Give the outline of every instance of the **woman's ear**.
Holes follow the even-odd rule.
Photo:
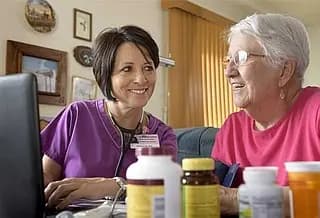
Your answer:
[[[279,78],[279,84],[278,82],[279,87],[281,87],[285,86],[288,82],[294,75],[296,68],[296,61],[292,60],[287,60],[284,64],[282,71]]]

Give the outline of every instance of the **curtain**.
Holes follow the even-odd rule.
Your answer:
[[[232,22],[220,18],[214,19],[214,14],[209,20],[177,7],[168,8],[169,42],[169,52],[171,56],[176,62],[176,66],[170,69],[168,73],[168,124],[175,128],[202,126],[209,126],[220,127],[228,115],[237,110],[233,105],[232,94],[229,86],[224,76],[223,58],[225,57],[227,49],[227,44],[225,39],[225,35]]]

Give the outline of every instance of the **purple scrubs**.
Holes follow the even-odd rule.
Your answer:
[[[43,153],[58,163],[62,168],[62,178],[73,177],[114,177],[115,171],[120,155],[121,139],[119,130],[113,124],[110,118],[105,111],[104,106],[104,99],[99,100],[74,102],[61,111],[48,125],[41,133],[41,140]],[[150,134],[158,134],[160,145],[164,147],[168,147],[175,158],[177,151],[177,144],[176,137],[172,129],[155,117],[148,113],[149,118],[148,129]],[[126,170],[130,164],[136,161],[135,152],[132,148],[125,152],[117,175],[125,178]]]

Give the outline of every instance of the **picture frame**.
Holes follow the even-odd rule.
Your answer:
[[[66,91],[67,69],[67,52],[39,46],[10,40],[7,40],[6,69],[6,74],[25,73],[31,73],[36,74],[38,86],[38,100],[40,104],[65,105],[66,103]]]
[[[91,42],[92,40],[92,14],[88,12],[78,9],[74,8],[74,38],[75,38]]]
[[[72,97],[71,101],[88,100],[92,100],[96,98],[97,92],[97,88],[96,81],[82,77],[77,76],[73,76],[72,79]]]

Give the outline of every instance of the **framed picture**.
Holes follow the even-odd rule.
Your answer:
[[[8,40],[7,43],[6,68],[6,74],[23,73],[31,73],[35,74],[37,78],[38,88],[38,95],[39,103],[43,104],[64,105],[66,104],[65,91],[66,91],[67,67],[67,54],[66,52],[43,47],[10,40]]]
[[[96,82],[93,80],[88,79],[81,77],[76,76],[72,78],[72,101],[85,100],[91,100],[96,98],[96,94],[97,90]]]
[[[55,27],[56,23],[55,13],[50,4],[45,0],[40,0],[36,1],[32,0],[28,0],[25,7],[25,15],[26,19],[33,29],[39,32],[46,33],[51,31]]]
[[[92,14],[88,12],[87,12],[74,8],[74,38],[80,39],[92,42]]]

